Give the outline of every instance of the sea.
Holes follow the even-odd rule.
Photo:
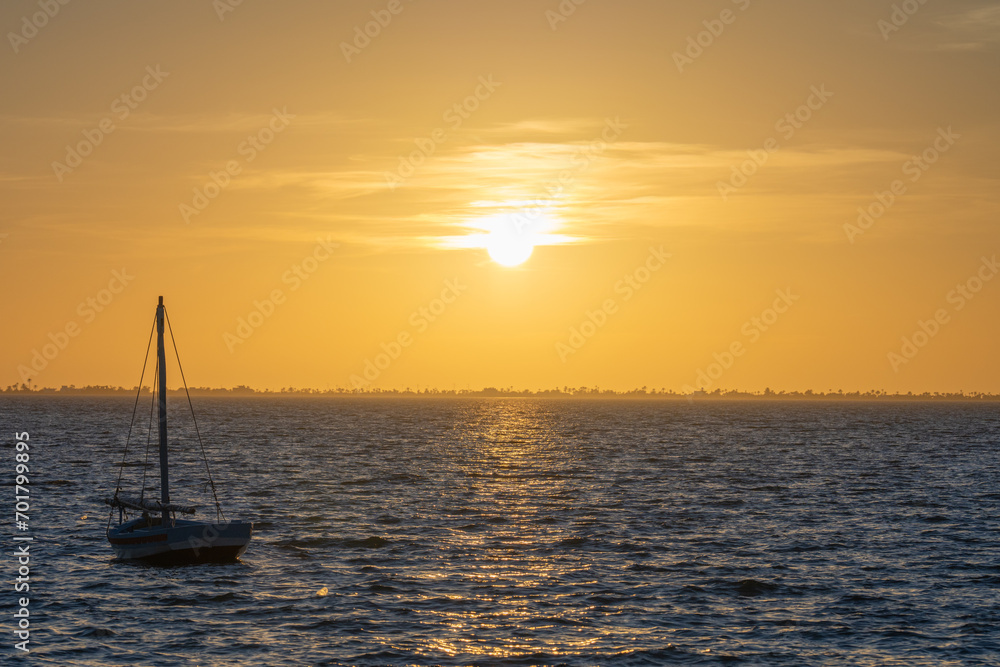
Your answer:
[[[205,665],[910,665],[1000,665],[1000,404],[967,402],[731,401],[523,398],[194,398],[204,460],[187,403],[170,396],[171,498],[199,506],[199,517],[215,518],[209,470],[225,517],[254,522],[254,538],[240,563],[159,568],[115,561],[104,532],[112,515],[102,502],[116,486],[158,494],[156,433],[147,434],[151,402],[130,397],[50,397],[0,396],[5,489],[0,604],[3,665]],[[15,526],[15,433],[30,434],[27,528]],[[30,544],[30,592],[15,593],[18,545]],[[20,597],[28,597],[30,653],[15,648]]]

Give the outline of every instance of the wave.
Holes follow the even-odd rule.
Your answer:
[[[93,627],[88,626],[80,630],[76,635],[83,637],[108,637],[117,636],[116,632],[109,628]]]

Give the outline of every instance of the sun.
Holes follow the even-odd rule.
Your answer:
[[[510,268],[517,267],[531,258],[535,247],[548,246],[579,242],[579,238],[556,232],[563,223],[553,211],[540,208],[537,204],[517,202],[492,202],[484,202],[493,208],[502,208],[507,210],[463,219],[459,224],[470,232],[462,235],[442,237],[438,243],[441,247],[485,249],[493,263]]]
[[[534,249],[534,245],[530,234],[522,232],[513,224],[499,224],[494,226],[485,241],[486,248],[492,260],[505,267],[512,267],[520,265],[529,259]]]

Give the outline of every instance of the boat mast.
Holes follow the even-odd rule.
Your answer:
[[[159,428],[159,451],[161,486],[161,503],[164,508],[170,503],[169,494],[167,442],[166,387],[165,353],[164,338],[164,312],[163,297],[160,296],[156,313],[158,376],[158,406]],[[169,510],[163,509],[161,526],[166,527],[168,524]]]

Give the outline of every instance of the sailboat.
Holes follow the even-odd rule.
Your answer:
[[[177,518],[177,514],[194,514],[197,508],[171,502],[167,440],[166,373],[164,334],[165,323],[170,326],[161,295],[155,314],[155,327],[157,343],[156,392],[158,409],[160,500],[145,498],[145,474],[143,478],[143,487],[138,496],[124,495],[121,488],[122,471],[125,464],[124,456],[114,496],[104,500],[112,509],[108,519],[107,537],[117,558],[126,561],[139,561],[160,565],[236,561],[246,551],[253,533],[253,524],[249,522],[225,520],[218,500],[203,446],[202,452],[216,505],[216,521],[201,521]],[[178,355],[178,364],[193,419],[194,412]],[[118,525],[110,526],[114,509],[118,510]],[[126,442],[126,457],[132,430],[131,424]],[[201,442],[195,418],[195,429]],[[143,385],[140,377],[139,393]],[[132,422],[136,420],[134,408]],[[138,517],[128,518],[138,512]]]

